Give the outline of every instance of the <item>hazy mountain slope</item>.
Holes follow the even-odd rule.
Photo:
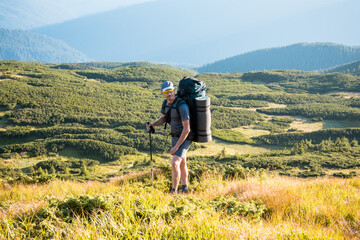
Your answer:
[[[139,66],[148,67],[158,67],[170,69],[175,70],[180,70],[189,74],[189,76],[193,76],[197,74],[198,73],[194,70],[186,68],[182,68],[164,64],[160,64],[149,62],[129,62],[125,63],[115,62],[99,62],[91,61],[93,62],[73,63],[67,63],[56,65],[51,66],[52,68],[61,69],[84,70],[89,69],[87,70],[96,69],[112,69],[122,67],[135,67]]]
[[[0,28],[0,60],[15,60],[28,61],[51,62],[57,63],[68,62],[80,62],[88,61],[92,60],[84,54],[68,46],[65,42],[42,35],[20,30],[9,30]]]
[[[98,61],[115,61],[119,62],[140,61],[187,63],[200,65],[252,50],[277,46],[283,46],[299,42],[334,42],[341,43],[349,39],[360,39],[360,33],[353,30],[358,28],[357,24],[360,20],[360,15],[357,10],[360,3],[354,0],[318,2],[303,1],[299,2],[271,1],[257,0],[247,5],[243,2],[232,0],[226,3],[220,0],[200,0],[194,1],[186,0],[180,1],[158,0],[81,18],[63,23],[33,30],[63,40]],[[269,7],[275,11],[268,11]]]
[[[360,61],[357,61],[350,63],[334,67],[322,70],[319,72],[327,73],[331,73],[335,72],[346,73],[356,75],[360,75]]]
[[[44,1],[38,0],[2,0],[0,3],[0,27],[10,29],[29,29],[35,27],[61,22],[61,18],[75,17],[74,11],[65,11],[64,7],[59,4],[52,1],[45,1],[49,3],[43,5]],[[56,8],[57,14],[53,14]]]
[[[25,30],[37,27],[58,23],[77,18],[82,16],[110,10],[118,7],[138,3],[150,0],[102,0],[101,2],[97,0],[75,0],[77,1],[67,0],[48,1],[40,0],[0,0],[0,27],[10,29],[20,29]]]
[[[350,62],[360,59],[360,47],[351,47],[329,43],[315,43],[311,44],[307,43],[300,43],[284,47],[265,49],[250,52],[208,64],[198,69],[199,72],[247,72],[257,70],[290,69],[294,69],[308,71],[327,68],[333,66]]]

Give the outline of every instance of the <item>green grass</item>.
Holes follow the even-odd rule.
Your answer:
[[[5,118],[6,112],[7,111],[0,111],[0,131],[3,130],[5,130],[5,128],[8,124],[8,121],[6,117]]]
[[[42,157],[32,158],[28,158],[24,157],[26,158],[22,158],[6,160],[4,162],[9,166],[13,168],[16,168],[25,169],[29,167],[33,166],[40,162],[45,160],[49,160],[53,158],[51,157]]]
[[[352,119],[354,120],[324,120],[323,123],[323,129],[328,128],[359,128],[360,126],[360,121],[356,119]]]
[[[29,142],[36,140],[36,137],[25,137],[21,138],[1,138],[0,141],[0,147],[3,146],[13,144],[21,144]]]
[[[63,157],[68,158],[84,159],[91,159],[99,161],[103,160],[103,159],[98,157],[98,156],[91,154],[85,152],[73,147],[67,147],[61,150],[57,153],[58,155]]]
[[[213,136],[217,138],[228,142],[239,143],[243,143],[252,144],[253,142],[253,141],[245,136],[245,135],[238,131],[236,131],[229,129],[218,129],[220,130],[214,129],[212,132],[212,136]]]
[[[195,156],[200,155],[205,156],[209,156],[219,154],[224,148],[226,153],[234,155],[235,154],[254,154],[268,152],[274,150],[282,149],[282,147],[273,146],[261,145],[255,145],[245,144],[233,143],[216,138],[215,137],[212,141],[208,143],[202,144],[206,148],[201,148],[194,151],[189,152],[188,155],[191,156]]]

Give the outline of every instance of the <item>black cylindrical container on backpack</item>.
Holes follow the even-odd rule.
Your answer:
[[[211,131],[210,126],[211,128],[211,123],[210,102],[210,98],[207,96],[201,96],[203,97],[199,97],[195,98],[196,110],[196,129],[197,141],[200,142],[208,142],[212,140]]]

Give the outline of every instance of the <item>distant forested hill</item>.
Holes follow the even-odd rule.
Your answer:
[[[50,62],[54,63],[73,62],[79,62],[90,61],[91,59],[76,49],[72,48],[63,41],[52,38],[42,35],[19,30],[11,30],[0,28],[0,60],[14,60],[29,61]]]
[[[360,75],[360,61],[356,61],[351,63],[350,63],[334,67],[330,68],[320,71],[321,72],[328,73],[332,73],[336,72],[345,73],[356,75]]]
[[[106,69],[113,69],[121,67],[134,67],[138,66],[147,67],[157,67],[166,68],[174,70],[180,70],[186,72],[187,72],[191,75],[196,75],[197,73],[195,70],[184,68],[177,67],[169,65],[149,62],[144,61],[136,62],[101,62],[91,61],[93,62],[73,63],[67,63],[56,65],[50,66],[53,68],[61,69],[82,70],[86,70],[86,69],[90,70],[99,69],[97,68]]]
[[[352,47],[330,43],[301,43],[283,47],[266,49],[249,52],[205,65],[197,70],[200,72],[218,72],[223,73],[230,72],[247,72],[257,70],[291,69],[310,71],[323,69],[355,61],[360,60],[360,47]]]

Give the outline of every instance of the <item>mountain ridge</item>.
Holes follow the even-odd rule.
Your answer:
[[[92,60],[83,53],[69,46],[66,42],[43,35],[21,30],[12,30],[0,28],[0,36],[2,40],[0,43],[0,60],[37,61],[47,63],[81,62],[88,61]]]
[[[360,46],[354,46],[352,47],[334,43],[298,43],[286,46],[262,49],[245,53],[207,64],[197,69],[200,72],[218,72],[222,73],[229,72],[248,72],[256,70],[297,69],[295,70],[310,71],[319,70],[355,61],[360,59]]]
[[[359,61],[355,61],[350,63],[345,64],[336,66],[326,69],[321,70],[318,72],[325,73],[331,73],[335,72],[346,73],[354,75],[360,75],[360,59]]]

